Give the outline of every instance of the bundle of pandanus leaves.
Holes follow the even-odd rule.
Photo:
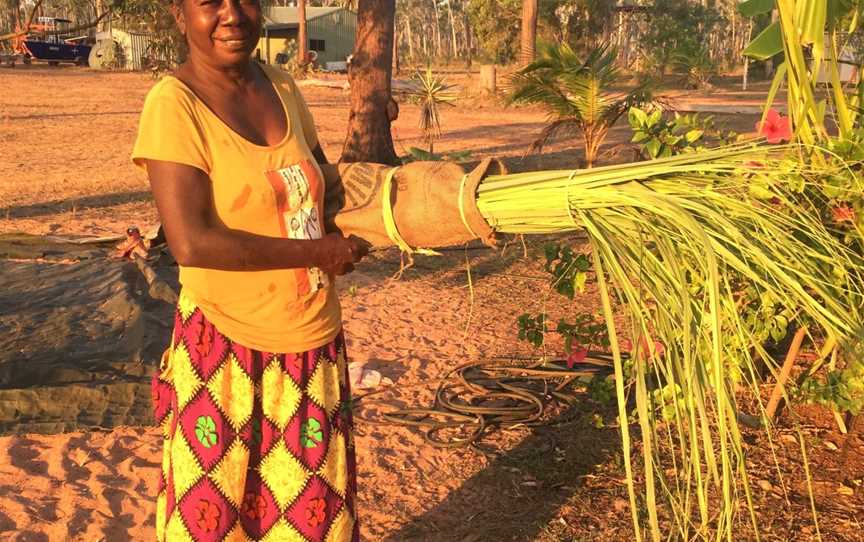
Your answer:
[[[817,43],[821,55],[827,31],[837,59],[837,28],[845,21],[857,24],[857,3],[813,0],[748,1],[749,11],[778,9],[780,15],[772,34],[753,45],[765,59],[782,50],[787,58],[771,91],[770,102],[784,76],[789,82],[789,110],[796,136],[789,145],[769,145],[763,140],[657,160],[577,171],[552,171],[486,177],[477,189],[477,209],[497,232],[538,234],[583,230],[588,235],[614,361],[622,442],[636,539],[641,540],[646,527],[652,539],[738,539],[737,533],[749,523],[748,537],[759,538],[760,527],[752,502],[741,432],[739,402],[744,396],[763,408],[758,387],[765,382],[757,366],[766,362],[775,370],[759,336],[743,315],[743,292],[756,292],[790,308],[792,324],[807,329],[815,343],[826,343],[845,353],[860,352],[864,311],[864,234],[853,216],[849,228],[835,227],[824,212],[837,202],[862,198],[861,163],[843,160],[837,150],[848,144],[855,120],[838,79],[831,96],[844,142],[830,138],[824,126],[826,106],[816,102],[814,88],[821,58],[807,62],[802,50]],[[641,442],[641,487],[637,487],[627,398],[634,400]],[[651,390],[670,390],[664,417],[658,414]],[[624,335],[637,345],[631,356],[621,355]],[[836,80],[837,61],[830,61],[828,70]],[[749,521],[740,522],[738,513],[748,509]]]
[[[841,162],[816,167],[798,159],[799,147],[748,144],[651,161],[576,171],[554,171],[487,177],[478,189],[478,209],[496,231],[514,233],[548,233],[584,230],[589,237],[615,365],[619,411],[631,499],[635,500],[627,404],[628,387],[634,395],[642,442],[646,505],[650,527],[659,532],[656,500],[659,493],[672,503],[674,530],[684,539],[690,539],[695,510],[699,532],[711,525],[721,533],[731,529],[737,498],[748,495],[746,469],[737,422],[736,388],[748,383],[759,400],[757,362],[769,358],[745,321],[739,300],[745,283],[797,310],[796,318],[847,347],[860,336],[864,303],[864,260],[823,223],[814,196],[824,179],[851,166]],[[668,419],[659,421],[649,391],[659,385],[675,390]],[[642,351],[626,360],[622,356],[621,335],[629,336]],[[627,329],[620,330],[615,320],[616,306],[626,315]],[[720,498],[720,506],[710,503],[710,493]],[[661,452],[675,454],[660,461]],[[663,473],[674,464],[671,477]],[[634,523],[640,525],[633,505]]]

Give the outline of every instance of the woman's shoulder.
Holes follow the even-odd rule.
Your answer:
[[[291,75],[287,72],[277,67],[259,62],[259,65],[267,76],[273,83],[291,93],[295,92],[296,88],[296,83]]]
[[[190,88],[174,75],[168,74],[162,76],[159,80],[148,92],[145,103],[152,102],[165,102],[174,103],[181,107],[188,107],[193,105],[197,100],[197,98]]]

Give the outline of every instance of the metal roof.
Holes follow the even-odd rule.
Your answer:
[[[265,27],[289,28],[297,26],[299,21],[297,13],[299,9],[295,6],[274,6],[266,10],[264,17],[264,23]],[[306,18],[307,22],[330,14],[345,9],[341,7],[310,7],[306,7]]]

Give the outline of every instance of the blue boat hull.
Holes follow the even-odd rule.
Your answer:
[[[29,40],[25,40],[24,44],[32,57],[38,60],[65,62],[87,61],[90,53],[91,45],[56,43]]]

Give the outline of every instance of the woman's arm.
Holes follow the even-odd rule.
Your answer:
[[[147,169],[153,194],[162,220],[169,248],[180,265],[235,271],[246,271],[291,268],[317,267],[331,274],[340,275],[352,271],[354,263],[360,261],[369,251],[358,238],[346,238],[334,232],[316,240],[297,240],[268,237],[228,228],[216,215],[212,200],[210,181],[206,174],[198,168],[172,162],[147,160]]]

